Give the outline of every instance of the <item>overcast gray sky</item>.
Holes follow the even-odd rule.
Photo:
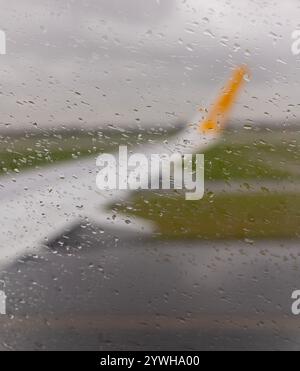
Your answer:
[[[189,119],[197,107],[208,107],[230,74],[233,67],[241,63],[248,64],[252,72],[252,77],[238,103],[233,114],[233,120],[248,123],[269,120],[282,124],[287,121],[295,121],[299,115],[300,59],[291,54],[291,32],[300,27],[300,0],[78,0],[0,0],[1,12],[0,29],[5,30],[7,35],[7,55],[0,57],[1,78],[0,83],[0,131],[5,128],[16,129],[25,127],[31,128],[36,121],[40,127],[79,126],[121,126],[129,124],[142,127],[158,123],[165,124]]]

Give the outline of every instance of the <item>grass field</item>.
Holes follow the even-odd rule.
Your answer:
[[[58,132],[52,131],[40,133],[31,133],[7,136],[0,137],[0,174],[5,174],[13,172],[19,172],[25,169],[32,168],[40,168],[44,166],[55,164],[64,161],[70,161],[90,156],[95,156],[100,153],[116,151],[119,145],[126,145],[130,147],[148,141],[149,139],[153,140],[167,137],[167,132],[162,132],[150,131],[141,135],[139,132],[125,131],[112,131],[108,132],[92,131],[72,131]]]
[[[140,193],[127,203],[112,206],[116,213],[122,212],[126,215],[134,215],[153,221],[157,226],[157,236],[161,238],[182,239],[243,239],[251,242],[252,239],[274,239],[297,238],[300,234],[300,188],[297,194],[273,194],[265,190],[258,193],[245,192],[241,194],[207,194],[203,200],[193,202],[185,200],[183,194],[179,195],[175,192],[156,194],[152,192]],[[243,133],[239,131],[235,133],[230,132],[225,135],[219,144],[205,153],[205,181],[232,182],[242,182],[249,181],[253,183],[263,181],[285,184],[299,181],[300,177],[299,162],[300,164],[299,132],[291,133],[273,132]]]
[[[229,144],[224,143],[214,147],[205,153],[205,180],[225,180],[230,181],[238,179],[238,180],[263,179],[284,179],[297,176],[287,169],[287,167],[279,164],[276,159],[280,152],[282,154],[281,159],[285,165],[292,161],[285,155],[283,146],[278,146],[274,152],[270,150],[270,146],[258,146],[253,143],[249,145]]]
[[[184,197],[176,195],[166,197],[166,195],[155,195],[148,193],[144,193],[125,204],[115,205],[111,208],[117,213],[122,213],[126,215],[134,215],[153,221],[157,226],[157,237],[172,239],[205,239],[209,240],[228,239],[241,239],[245,240],[260,239],[274,239],[295,238],[300,236],[300,195],[283,195],[262,193],[258,194],[228,195],[207,195],[203,200],[195,201],[185,201]]]
[[[31,133],[14,136],[0,136],[0,174],[23,170],[27,168],[33,168],[94,155],[103,152],[113,152],[121,144],[134,148],[136,144],[146,143],[150,140],[158,142],[162,142],[170,134],[166,131],[147,131],[140,133],[123,130],[123,131],[100,132],[93,131],[55,132],[51,131],[35,134]],[[225,133],[220,143],[205,153],[205,180],[214,180],[255,179],[286,179],[290,177],[298,178],[300,174],[296,171],[298,164],[300,153],[295,136],[285,137],[277,137],[276,133],[248,134],[239,131]]]
[[[156,223],[159,237],[164,238],[226,239],[293,238],[298,237],[300,232],[300,193],[295,195],[273,194],[266,192],[255,194],[207,194],[203,200],[194,202],[186,201],[183,195],[173,192],[168,194],[147,192],[135,194],[134,198],[125,203],[113,206],[114,212],[143,217]],[[205,153],[205,180],[223,182],[268,181],[286,183],[300,180],[300,170],[298,165],[300,159],[299,136],[298,132],[289,132],[285,133],[265,131],[247,133],[240,130],[226,132],[220,142]],[[134,148],[136,144],[146,143],[150,140],[160,142],[169,135],[167,132],[153,131],[142,133],[122,131],[106,132],[84,132],[53,132],[38,134],[31,134],[0,138],[0,174],[18,172],[28,168],[38,168],[63,161],[75,160],[82,157],[94,156],[102,152],[113,152],[121,144]]]

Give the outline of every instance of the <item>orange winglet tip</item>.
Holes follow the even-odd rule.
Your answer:
[[[248,66],[243,65],[236,68],[227,84],[212,107],[209,113],[207,118],[203,121],[199,122],[199,131],[206,133],[209,132],[214,132],[222,130],[224,127],[228,118],[229,113],[234,105],[236,98],[241,88],[245,81],[246,76],[250,76]]]

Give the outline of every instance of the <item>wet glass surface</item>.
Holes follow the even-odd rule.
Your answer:
[[[298,350],[300,302],[299,249],[300,194],[299,189],[299,107],[300,3],[295,0],[278,1],[222,0],[69,0],[61,2],[54,0],[0,0],[0,70],[0,350],[255,350]],[[190,154],[204,154],[204,198],[189,201],[185,189],[176,188],[176,175],[165,174],[163,166],[155,170],[134,189],[99,189],[99,155],[118,156],[125,145],[128,156],[141,153],[146,156],[178,153],[180,158]],[[169,189],[148,189],[155,181],[161,185],[166,178]],[[198,164],[192,158],[188,174],[194,174]],[[119,179],[122,170],[118,167],[113,175]],[[185,167],[174,162],[174,171]]]

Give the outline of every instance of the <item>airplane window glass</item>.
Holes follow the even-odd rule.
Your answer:
[[[1,1],[0,36],[0,207],[0,350],[192,351],[213,350],[298,350],[300,333],[297,322],[300,311],[299,230],[300,188],[300,124],[299,120],[300,4],[297,0],[209,0],[22,0]]]

